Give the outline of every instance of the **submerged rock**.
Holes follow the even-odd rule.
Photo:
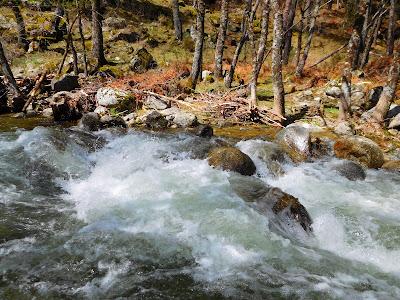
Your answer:
[[[117,127],[122,128],[126,128],[127,126],[126,122],[120,117],[118,116],[114,116],[106,115],[100,118],[100,127],[103,128]]]
[[[89,131],[96,131],[100,129],[100,117],[97,113],[93,112],[89,112],[89,113],[84,114],[79,122],[78,127],[81,129]]]
[[[341,176],[345,177],[349,180],[353,181],[360,180],[365,180],[366,176],[366,174],[362,166],[359,164],[352,161],[343,161],[333,166],[333,170],[337,171]]]
[[[210,138],[214,135],[213,128],[209,125],[200,125],[195,129],[197,130],[196,134],[197,136],[206,138]]]
[[[256,167],[254,163],[249,156],[242,152],[238,149],[234,147],[219,147],[210,151],[208,158],[208,163],[212,166],[224,170],[229,171],[233,171],[239,173],[243,175],[253,175],[256,171]]]
[[[230,177],[229,181],[233,190],[239,196],[244,200],[249,203],[259,212],[267,216],[272,213],[284,224],[291,220],[299,224],[308,233],[312,232],[312,220],[305,207],[301,204],[299,200],[293,196],[282,191],[281,189],[270,186],[258,178],[252,177],[247,177],[235,175]]]
[[[343,159],[351,160],[357,162],[366,167],[371,168],[379,168],[383,165],[384,161],[384,156],[382,151],[376,143],[369,139],[364,137],[358,136],[352,137],[344,137],[336,141],[334,145],[334,150],[336,157]]]

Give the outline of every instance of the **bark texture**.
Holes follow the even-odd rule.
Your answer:
[[[19,1],[15,0],[12,0],[8,2],[11,7],[15,17],[17,25],[18,37],[18,43],[23,47],[25,51],[27,51],[29,46],[29,41],[28,41],[23,17],[19,7]]]
[[[6,58],[2,44],[1,40],[0,43],[0,62],[2,70],[2,72],[6,78],[9,85],[12,91],[16,96],[20,96],[20,90],[17,84],[10,67]]]
[[[101,4],[101,0],[92,0],[92,28],[93,56],[96,61],[96,68],[98,68],[108,63],[104,55],[103,34],[102,29],[102,25]]]
[[[389,23],[388,26],[387,49],[387,54],[391,56],[392,54],[393,56],[394,46],[394,33],[396,24],[396,20],[395,5],[396,0],[390,0]]]
[[[272,78],[273,84],[274,100],[273,109],[275,113],[279,115],[284,117],[285,113],[285,108],[284,89],[282,71],[282,56],[283,34],[283,20],[282,11],[279,5],[278,0],[271,0],[271,8],[274,15],[273,28],[272,60]]]
[[[221,12],[220,23],[218,32],[218,36],[216,44],[215,59],[215,65],[214,72],[216,77],[218,78],[222,78],[223,76],[223,55],[225,42],[227,31],[228,22],[229,14],[228,0],[222,0],[221,3]]]
[[[205,10],[205,4],[203,0],[198,0],[196,3],[196,9],[197,13],[196,22],[195,45],[195,49],[192,66],[191,79],[191,85],[192,89],[195,89],[200,76],[201,76],[201,72],[203,56],[204,32]]]
[[[173,19],[175,34],[177,40],[181,41],[183,36],[182,27],[182,23],[179,14],[179,4],[178,0],[171,0],[172,10],[173,15]]]

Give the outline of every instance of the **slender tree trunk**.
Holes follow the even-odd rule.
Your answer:
[[[261,0],[256,0],[256,2],[253,7],[251,12],[248,16],[247,23],[247,27],[249,38],[251,55],[252,59],[252,64],[253,70],[251,78],[249,85],[250,90],[249,107],[250,109],[254,109],[257,105],[257,79],[255,76],[257,68],[257,53],[255,37],[254,30],[254,20],[260,1]]]
[[[368,34],[364,43],[364,50],[361,56],[360,63],[360,68],[362,69],[365,67],[369,60],[369,56],[374,40],[375,32],[378,31],[378,27],[380,26],[382,18],[384,14],[383,13],[379,13],[373,22],[373,23],[368,32]]]
[[[102,25],[101,4],[101,0],[92,0],[92,30],[93,56],[96,61],[96,68],[98,68],[108,63],[104,55],[103,34],[102,29]]]
[[[72,36],[71,34],[68,38],[70,39],[69,44],[70,49],[72,54],[73,60],[73,67],[74,73],[75,75],[79,75],[78,58],[76,49],[73,42]]]
[[[287,0],[287,9],[285,6],[285,9],[284,26],[285,38],[284,36],[283,58],[283,65],[287,65],[289,61],[290,52],[292,47],[292,32],[293,34],[292,26],[294,21],[297,3],[297,0]]]
[[[225,79],[225,85],[227,88],[231,88],[235,71],[236,66],[240,55],[244,45],[249,38],[248,33],[247,26],[247,22],[243,22],[242,31],[242,35],[240,40],[236,47],[234,55],[232,59],[231,65],[228,73]],[[245,0],[247,1],[243,15],[243,19],[246,20],[247,16],[251,13],[252,1],[253,0]]]
[[[282,11],[278,4],[278,0],[271,0],[271,7],[274,14],[274,21],[272,52],[272,79],[274,95],[274,102],[273,109],[275,113],[281,116],[285,117],[285,107],[284,90],[282,70],[282,59],[283,31],[283,20]]]
[[[196,4],[197,15],[196,20],[196,34],[195,49],[192,66],[191,79],[191,85],[192,89],[195,89],[198,81],[199,77],[201,77],[201,72],[203,56],[204,32],[205,8],[204,0],[198,0]]]
[[[83,55],[84,73],[85,77],[89,76],[88,75],[87,56],[85,41],[82,22],[81,12],[79,12],[78,23],[80,38],[83,51]]]
[[[179,14],[179,4],[178,0],[171,0],[171,3],[173,15],[173,20],[175,32],[176,39],[180,41],[182,41],[183,34],[182,29],[182,23]]]
[[[312,39],[315,31],[316,20],[318,16],[321,0],[317,0],[314,7],[310,21],[310,25],[309,30],[308,37],[305,48],[304,49],[302,57],[301,57],[296,69],[296,75],[297,77],[301,77],[303,75],[303,71],[306,63],[311,46]]]
[[[216,77],[221,79],[223,76],[223,57],[224,47],[227,31],[229,9],[228,6],[228,0],[222,0],[221,5],[221,13],[219,29],[218,36],[216,44],[215,59],[215,67],[214,72]]]
[[[26,52],[28,50],[29,44],[27,37],[24,20],[22,15],[17,1],[16,0],[12,0],[8,2],[11,7],[16,19],[18,35],[18,42],[23,48]]]
[[[297,70],[298,65],[299,65],[302,47],[302,41],[304,26],[304,19],[305,13],[304,8],[301,7],[301,5],[299,5],[300,11],[300,18],[298,28],[299,26],[297,41],[297,46],[295,60],[295,64]]]
[[[268,31],[270,7],[270,0],[265,0],[264,3],[262,17],[261,29],[261,33],[258,50],[257,55],[257,59],[256,72],[254,76],[256,79],[256,83],[258,78],[265,58],[266,50],[266,46],[268,35]]]
[[[391,0],[390,2],[389,21],[388,29],[387,46],[387,53],[390,57],[391,56],[393,55],[394,43],[394,33],[396,25],[396,19],[395,4],[396,0]]]
[[[375,107],[372,117],[377,123],[383,123],[389,110],[391,104],[395,97],[397,85],[399,80],[400,70],[399,52],[395,50],[393,62],[389,73],[388,82],[384,88],[377,104]]]
[[[2,44],[1,40],[0,42],[0,62],[2,70],[2,72],[5,76],[7,80],[9,85],[11,88],[13,93],[17,96],[21,95],[20,94],[20,90],[17,84],[10,67],[6,58]]]

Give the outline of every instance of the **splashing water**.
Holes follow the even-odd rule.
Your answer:
[[[400,224],[399,175],[380,171],[368,171],[366,182],[353,182],[341,177],[329,167],[336,162],[330,159],[297,165],[284,164],[285,175],[277,178],[270,175],[265,163],[258,158],[258,153],[268,142],[257,140],[242,141],[236,145],[256,162],[259,177],[267,183],[298,197],[313,218],[314,237],[291,238],[270,230],[270,220],[252,209],[231,190],[228,172],[212,169],[198,152],[206,152],[209,141],[183,134],[172,135],[143,133],[132,131],[125,135],[105,131],[92,135],[73,130],[37,127],[33,130],[0,134],[0,272],[0,299],[33,298],[117,298],[180,299],[205,298],[264,299],[269,298],[400,299]],[[107,140],[103,148],[95,147],[100,140]]]

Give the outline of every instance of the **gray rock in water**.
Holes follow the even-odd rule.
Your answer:
[[[96,131],[100,129],[100,124],[101,126],[100,119],[100,118],[98,114],[94,112],[91,112],[84,114],[78,124],[78,127],[81,129],[89,131]]]
[[[199,125],[197,128],[197,130],[196,135],[202,137],[206,138],[210,138],[212,137],[214,133],[213,132],[213,128],[209,125]]]
[[[168,108],[169,106],[169,104],[165,101],[161,99],[154,96],[149,96],[145,99],[144,104],[144,106],[149,109],[162,110],[164,110]]]
[[[275,138],[275,142],[283,148],[289,155],[294,161],[302,161],[306,160],[311,153],[311,138],[309,129],[303,126],[295,124],[282,129]]]
[[[229,181],[233,190],[260,213],[268,216],[272,213],[276,216],[280,223],[286,224],[287,221],[292,222],[293,221],[297,223],[303,228],[305,232],[310,233],[312,232],[312,220],[305,207],[301,204],[299,200],[291,195],[284,192],[281,189],[270,186],[259,179],[254,177],[248,177],[236,175],[231,175]]]
[[[362,166],[359,164],[352,161],[345,161],[338,163],[333,166],[333,170],[337,171],[339,174],[345,177],[349,180],[353,181],[360,180],[365,180],[366,176],[366,174]]]
[[[71,91],[80,87],[78,80],[79,77],[74,75],[69,75],[67,74],[58,79],[54,78],[51,82],[51,86],[53,91],[57,92],[64,91]]]
[[[116,117],[108,115],[107,115],[100,118],[100,127],[103,128],[108,128],[112,127],[125,128],[127,127],[127,125],[124,120],[120,117]]]

